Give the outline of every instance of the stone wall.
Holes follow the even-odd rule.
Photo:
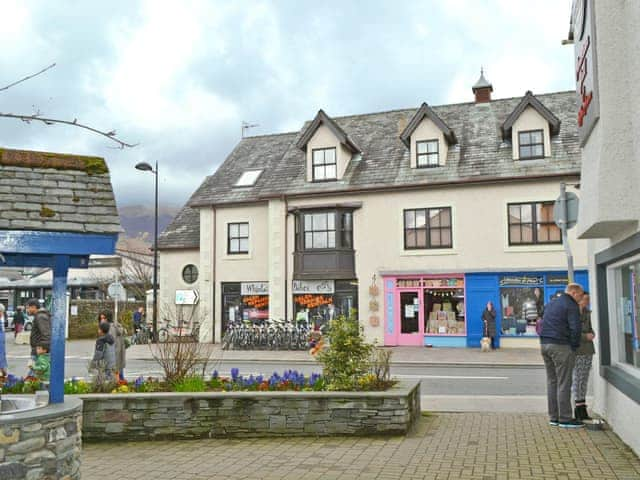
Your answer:
[[[170,439],[225,437],[349,435],[406,434],[420,415],[420,394],[418,382],[402,382],[391,390],[384,392],[243,392],[197,393],[105,394],[83,395],[83,439],[88,441]]]
[[[0,479],[32,480],[43,479],[80,479],[80,471],[82,408],[80,399],[70,398],[65,403],[52,405],[20,413],[0,415]]]

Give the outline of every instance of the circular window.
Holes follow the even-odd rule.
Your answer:
[[[182,271],[182,277],[185,282],[189,284],[191,284],[195,282],[198,278],[198,270],[196,266],[192,264],[185,266]]]

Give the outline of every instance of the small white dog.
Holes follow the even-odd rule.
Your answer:
[[[483,337],[481,340],[481,351],[483,352],[487,352],[491,351],[491,341],[490,337]]]

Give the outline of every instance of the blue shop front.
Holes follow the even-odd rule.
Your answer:
[[[498,347],[527,347],[536,348],[539,344],[535,328],[536,320],[542,311],[542,307],[559,291],[564,291],[568,281],[567,271],[546,271],[537,272],[467,273],[465,277],[466,316],[467,328],[467,347],[479,347],[484,331],[481,315],[488,301],[492,301],[497,313],[496,322]],[[575,281],[588,290],[588,271],[579,269],[575,274]]]

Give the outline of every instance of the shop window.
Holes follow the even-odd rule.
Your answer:
[[[508,205],[508,215],[509,245],[557,244],[561,242],[561,232],[555,223],[553,217],[553,201],[548,202],[538,202],[511,204]]]
[[[424,333],[430,335],[462,335],[466,334],[464,295],[464,289],[445,289],[441,288],[435,289],[428,288],[424,290],[425,324]]]
[[[184,267],[182,271],[182,277],[186,284],[192,284],[197,281],[198,277],[198,270],[196,266],[192,264],[189,264]]]
[[[415,249],[452,248],[451,207],[444,207],[442,208],[410,209],[404,210],[404,246],[406,250]]]
[[[640,261],[617,269],[618,280],[620,285],[618,297],[617,325],[615,338],[618,362],[640,368]]]
[[[518,133],[519,147],[519,159],[523,160],[526,159],[544,158],[544,141],[543,130],[533,130],[531,131],[522,131]]]
[[[334,281],[334,291],[331,293],[313,293],[293,294],[294,306],[294,314],[297,322],[308,322],[313,328],[318,329],[332,320],[341,316],[348,316],[352,311],[357,309],[358,284],[356,280],[340,281]]]
[[[537,319],[542,316],[544,308],[544,292],[542,287],[509,286],[500,288],[501,306],[502,319],[501,320],[501,334],[513,336],[536,336],[535,326]]]
[[[248,222],[244,222],[240,223],[228,223],[228,248],[227,250],[228,254],[246,254],[249,250],[249,226]]]
[[[313,171],[312,173],[314,182],[323,181],[336,180],[337,176],[336,148],[326,148],[324,149],[314,149],[312,152],[312,167]]]
[[[222,332],[226,331],[230,323],[243,321],[256,322],[264,320],[269,318],[269,295],[242,295],[241,283],[223,283],[221,287],[222,291],[223,316],[222,325]]]

